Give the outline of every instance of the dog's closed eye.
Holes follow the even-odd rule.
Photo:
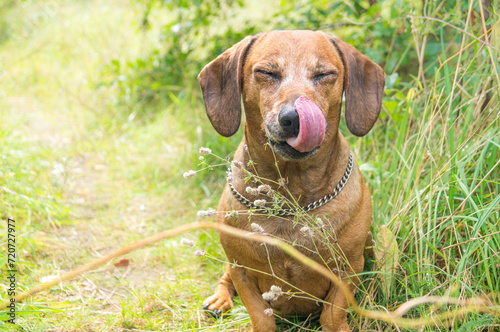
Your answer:
[[[258,77],[262,78],[266,78],[276,80],[280,80],[281,78],[281,77],[278,73],[270,71],[260,69],[256,69],[255,71],[254,69],[254,74]]]
[[[338,73],[333,71],[329,71],[329,72],[320,73],[313,76],[313,79],[315,83],[319,82],[326,79],[331,79],[336,78],[338,77]]]

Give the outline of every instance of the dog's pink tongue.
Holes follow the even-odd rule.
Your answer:
[[[296,150],[300,152],[309,152],[321,144],[324,138],[325,130],[325,119],[319,107],[313,102],[302,96],[295,101],[294,106],[299,116],[300,123],[298,136],[287,139],[286,142]]]

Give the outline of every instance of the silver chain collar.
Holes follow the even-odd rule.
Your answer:
[[[294,215],[300,212],[306,213],[311,211],[327,203],[337,196],[342,190],[349,179],[351,175],[353,164],[353,156],[352,152],[349,152],[349,158],[346,171],[341,179],[334,189],[332,193],[326,195],[320,199],[303,207],[299,208],[287,209],[276,209],[270,208],[263,206],[257,206],[251,201],[246,198],[242,195],[236,190],[231,182],[227,182],[233,194],[238,201],[247,207],[254,210],[269,213],[273,215],[282,216],[287,216]],[[231,169],[229,168],[226,175],[231,176]]]

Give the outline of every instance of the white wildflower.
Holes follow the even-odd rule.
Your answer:
[[[206,212],[206,214],[208,217],[215,216],[217,215],[217,211],[213,209],[209,208]]]
[[[264,233],[264,229],[259,225],[256,223],[252,223],[251,226],[252,231],[256,233]]]
[[[266,202],[265,200],[255,200],[254,203],[255,206],[264,206]]]
[[[248,193],[252,195],[258,195],[258,193],[259,193],[257,188],[247,187],[246,186],[245,191]]]
[[[271,301],[276,299],[283,294],[281,287],[273,285],[272,287],[271,285],[270,291],[262,294],[262,298],[267,301]]]
[[[262,298],[266,301],[270,301],[274,300],[276,296],[275,295],[275,294],[271,292],[267,292],[262,294]]]
[[[192,170],[189,171],[184,173],[183,176],[185,178],[193,177],[196,173],[196,171]]]
[[[232,161],[232,165],[239,169],[241,169],[243,167],[243,163],[240,161]]]
[[[273,316],[274,312],[273,314],[273,309],[269,308],[264,310],[264,314],[268,316]]]
[[[316,222],[320,227],[324,227],[325,226],[323,221],[322,219],[318,217],[316,220]]]
[[[180,242],[181,244],[186,246],[193,247],[195,243],[194,242],[194,241],[184,238],[182,238]]]
[[[209,208],[209,209],[205,211],[206,210],[201,210],[197,212],[197,216],[200,217],[211,217],[217,215],[217,211],[211,208]]]
[[[281,287],[273,285],[272,287],[271,285],[270,291],[274,293],[277,297],[278,296],[282,295],[282,291]]]
[[[213,151],[209,148],[202,147],[199,149],[199,153],[205,155],[211,154],[212,152]]]
[[[200,257],[205,255],[206,254],[205,251],[200,250],[196,250],[194,253],[195,256],[199,256]]]
[[[310,228],[306,226],[305,226],[301,228],[300,231],[304,236],[312,236],[313,234]]]
[[[267,194],[271,192],[271,187],[268,185],[260,185],[259,187],[258,185],[258,189],[257,187],[259,193]]]

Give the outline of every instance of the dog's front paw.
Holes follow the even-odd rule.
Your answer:
[[[216,292],[215,294],[207,298],[203,303],[202,309],[207,310],[211,315],[216,317],[234,307],[231,296],[228,292]]]

